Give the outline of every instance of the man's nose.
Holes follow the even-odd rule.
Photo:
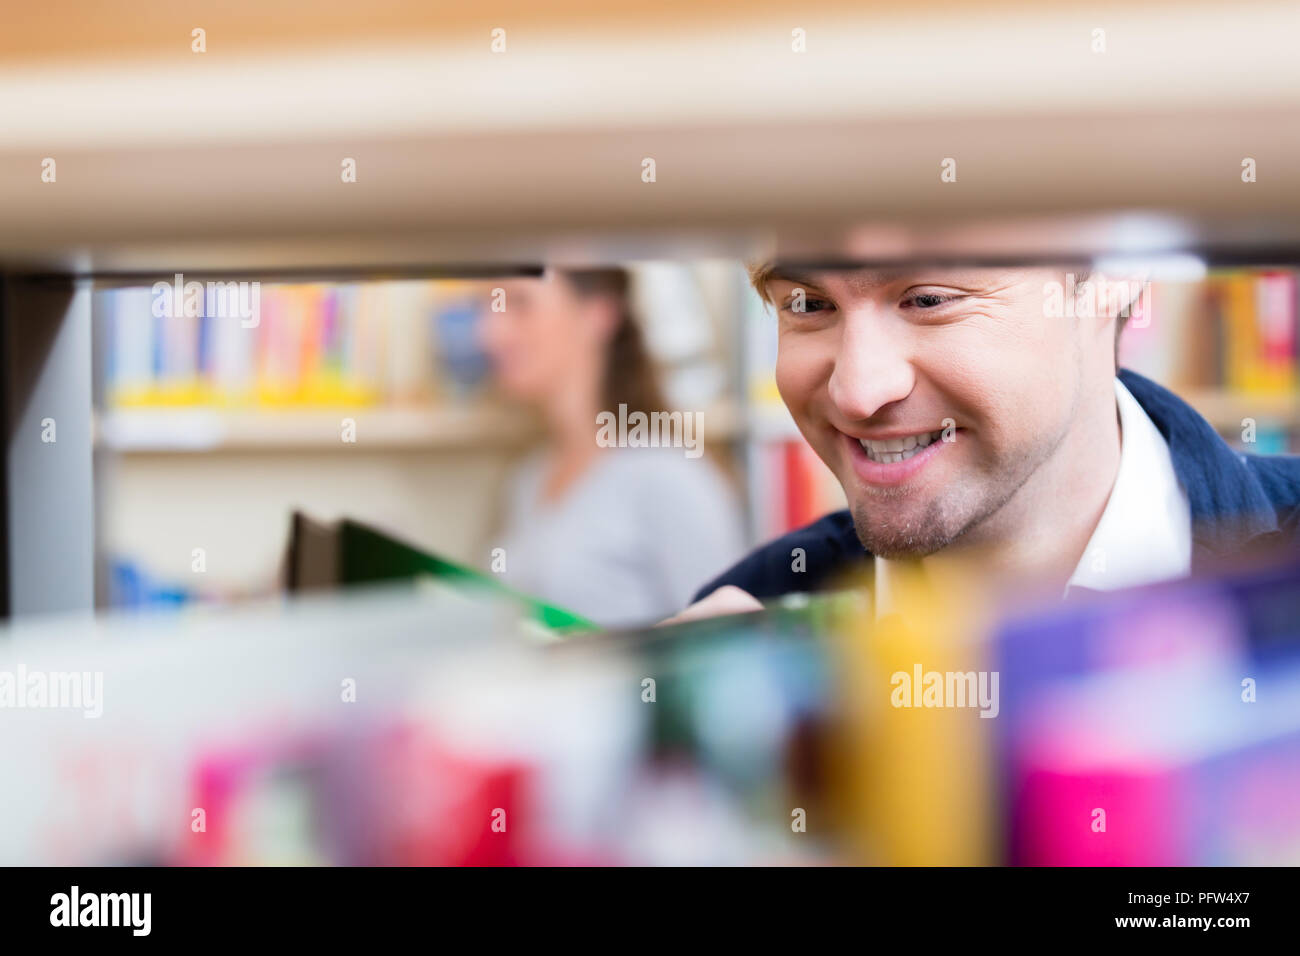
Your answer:
[[[840,346],[829,382],[829,396],[839,412],[849,421],[864,420],[876,415],[881,409],[910,395],[915,385],[915,372],[904,336],[885,317],[878,315],[849,315],[843,323]]]

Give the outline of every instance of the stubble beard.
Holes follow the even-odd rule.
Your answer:
[[[1002,510],[1044,462],[1054,454],[1064,440],[1066,430],[1062,429],[1051,441],[1004,454],[1000,465],[993,470],[979,473],[977,482],[958,480],[964,486],[941,491],[919,507],[907,500],[916,492],[908,488],[873,489],[853,502],[850,508],[858,538],[867,552],[888,560],[920,559],[959,544]],[[908,513],[899,515],[899,506],[906,508]]]

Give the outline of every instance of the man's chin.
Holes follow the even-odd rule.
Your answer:
[[[883,520],[868,513],[866,509],[854,508],[852,512],[857,535],[864,548],[873,555],[889,560],[920,559],[949,547],[960,534],[960,528],[955,529],[936,506],[926,513],[909,520],[894,514]]]

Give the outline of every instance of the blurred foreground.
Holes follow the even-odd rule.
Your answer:
[[[788,602],[765,612],[656,630],[543,639],[507,605],[428,583],[226,611],[13,625],[0,649],[0,864],[382,864],[1296,864],[1300,848],[1300,562],[1029,611],[995,614],[960,585],[902,581],[899,612],[875,619],[863,591]]]

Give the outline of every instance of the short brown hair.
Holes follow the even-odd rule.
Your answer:
[[[767,284],[775,268],[775,262],[771,260],[765,260],[747,264],[747,270],[751,284],[764,303],[771,305],[772,301],[767,291]]]

